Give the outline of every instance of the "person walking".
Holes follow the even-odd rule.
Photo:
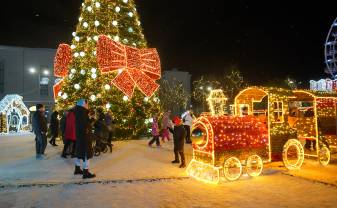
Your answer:
[[[184,140],[186,137],[186,131],[183,125],[182,121],[179,117],[175,116],[173,119],[174,127],[174,129],[170,128],[169,129],[172,134],[173,134],[174,146],[174,153],[175,159],[171,162],[174,163],[180,163],[179,156],[180,154],[181,163],[179,167],[180,168],[185,168],[186,166],[185,162],[184,147]]]
[[[64,135],[65,139],[65,142],[61,157],[66,158],[67,158],[67,154],[69,154],[70,153],[72,158],[75,157],[76,139],[75,119],[75,114],[73,109],[70,109],[67,113],[65,124],[65,131]]]
[[[191,144],[192,143],[190,137],[190,133],[192,132],[190,132],[193,121],[193,115],[192,111],[187,111],[185,115],[182,116],[183,120],[184,127],[186,131],[186,139],[185,139],[187,144]]]
[[[89,161],[93,156],[92,138],[91,133],[91,125],[90,120],[88,114],[89,113],[88,108],[88,102],[84,99],[80,99],[77,104],[74,110],[75,116],[76,141],[76,155],[75,168],[74,175],[81,174],[84,179],[94,178],[96,175],[89,172]],[[82,161],[82,166],[83,170],[80,169]]]
[[[170,140],[170,136],[169,132],[168,127],[170,127],[170,120],[169,122],[171,112],[170,110],[166,112],[165,112],[162,119],[162,130],[161,132],[162,142],[165,142],[165,138],[168,142]]]
[[[45,109],[44,105],[40,104],[37,104],[36,107],[36,111],[33,116],[32,121],[32,125],[33,131],[36,137],[35,136],[36,146],[36,159],[39,160],[46,159],[45,154],[45,150],[47,142],[47,121],[44,114],[45,113]]]
[[[151,133],[153,137],[148,144],[148,146],[152,147],[152,145],[155,141],[158,148],[159,147],[160,147],[159,135],[158,120],[157,116],[154,116],[153,119],[152,125],[152,129]]]
[[[59,133],[59,124],[58,115],[59,115],[58,111],[54,111],[51,116],[50,123],[50,125],[51,139],[49,142],[52,146],[59,146],[56,143],[56,138],[58,137]]]
[[[65,144],[65,137],[66,123],[66,119],[68,111],[64,111],[64,112],[60,120],[60,127],[62,139],[64,146]]]

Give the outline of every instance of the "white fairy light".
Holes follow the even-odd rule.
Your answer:
[[[78,51],[77,53],[76,51],[74,54],[74,57],[78,57],[79,55]]]
[[[72,36],[76,37],[74,36],[76,36],[76,32],[72,32]]]
[[[114,36],[114,41],[119,42],[120,38],[119,36]]]
[[[128,96],[124,95],[126,96],[123,96],[123,101],[127,101],[129,99]]]
[[[83,25],[83,27],[87,28],[89,26],[87,22],[84,22]]]
[[[97,19],[94,23],[97,28],[100,24],[100,23]]]
[[[81,51],[80,54],[81,57],[84,57],[85,56],[85,52]]]
[[[75,45],[71,45],[71,49],[75,49],[77,47]]]
[[[72,74],[76,73],[76,69],[72,68],[71,71]]]
[[[94,36],[93,39],[96,41],[98,41],[98,36]]]
[[[91,71],[92,73],[96,73],[97,69],[96,68],[92,68]]]
[[[134,31],[132,27],[129,27],[128,30],[129,33],[132,33]]]
[[[101,5],[99,2],[96,2],[95,5],[98,9]]]
[[[118,5],[115,9],[115,10],[117,13],[121,11],[119,10],[121,10],[119,6]]]
[[[92,11],[92,7],[90,6],[88,6],[87,9],[87,11],[91,12]]]
[[[97,77],[97,73],[96,75],[95,73],[90,76],[94,79],[98,78]]]
[[[76,90],[80,89],[80,85],[79,84],[75,84],[74,87]]]
[[[111,108],[111,104],[109,103],[107,103],[106,106],[107,109],[110,109]]]
[[[128,3],[128,0],[123,0],[124,3]]]
[[[130,12],[127,14],[131,17],[133,17],[134,14],[131,12]]]
[[[94,101],[96,100],[96,96],[95,95],[91,95],[90,98],[93,102]]]
[[[112,20],[112,25],[115,26],[119,25],[118,24],[118,21],[114,20],[113,22]]]
[[[83,69],[79,72],[83,75],[85,75],[86,71],[85,73],[85,69],[84,71]]]
[[[62,96],[62,97],[64,100],[68,98],[67,92],[66,94],[65,92]]]
[[[75,41],[79,42],[80,39],[77,35],[75,38]]]
[[[105,90],[110,90],[111,88],[109,84],[107,84],[104,86]]]

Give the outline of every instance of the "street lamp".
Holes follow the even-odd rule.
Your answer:
[[[34,67],[30,67],[32,68],[29,68],[29,72],[32,74],[36,73],[36,69]]]
[[[49,71],[48,70],[44,70],[43,73],[45,75],[49,75]]]

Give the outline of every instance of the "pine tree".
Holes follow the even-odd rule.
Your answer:
[[[116,41],[128,46],[140,48],[146,48],[147,44],[143,34],[135,4],[133,0],[86,0],[82,4],[80,17],[76,32],[73,32],[72,49],[73,60],[69,68],[68,75],[65,77],[61,92],[57,98],[57,105],[59,109],[67,109],[74,105],[78,99],[83,98],[89,100],[89,107],[94,110],[100,108],[111,111],[118,126],[119,131],[119,135],[128,136],[134,136],[145,135],[149,126],[147,119],[160,111],[159,100],[155,94],[150,98],[145,97],[140,91],[136,89],[132,97],[128,98],[118,89],[110,83],[116,77],[117,73],[102,74],[98,68],[96,53],[96,48],[99,35],[105,35]]]

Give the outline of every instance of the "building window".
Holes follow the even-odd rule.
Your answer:
[[[4,93],[4,85],[5,83],[4,84],[5,80],[5,73],[4,73],[5,71],[4,62],[0,62],[0,93]]]
[[[275,122],[282,122],[284,121],[283,116],[283,103],[281,101],[278,101],[273,103],[274,104],[273,106],[274,110],[273,110]]]
[[[47,85],[42,85],[41,83],[40,88],[40,96],[41,96],[45,97],[49,95],[48,92],[48,90],[49,86]]]

